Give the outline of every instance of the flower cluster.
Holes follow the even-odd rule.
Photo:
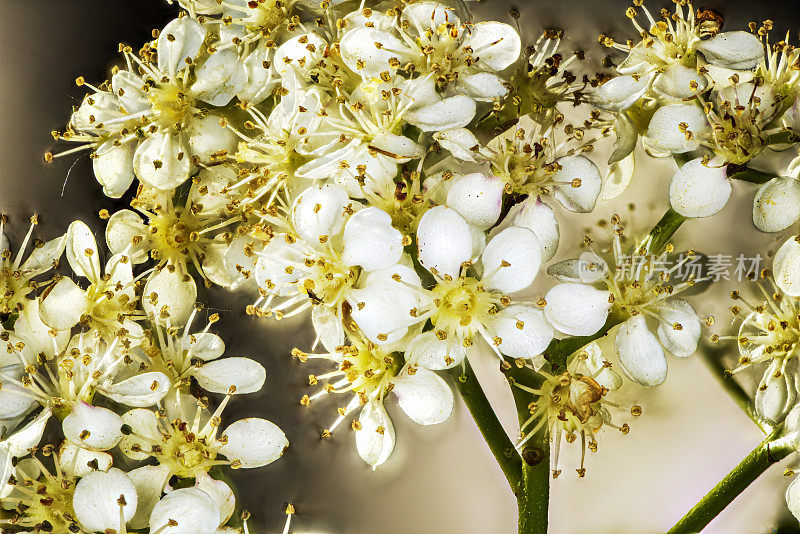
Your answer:
[[[259,468],[279,458],[289,443],[275,424],[260,418],[241,419],[221,429],[222,412],[231,397],[260,390],[266,378],[263,366],[247,358],[224,357],[225,343],[208,329],[219,317],[209,316],[208,325],[199,332],[192,331],[192,320],[203,312],[196,304],[169,300],[170,287],[150,286],[151,294],[141,294],[157,277],[143,283],[153,269],[134,274],[134,251],[131,245],[100,263],[101,252],[88,225],[76,220],[64,235],[48,242],[32,241],[35,218],[23,242],[14,253],[0,222],[3,299],[0,362],[0,494],[5,511],[4,528],[49,532],[122,532],[149,527],[151,532],[192,533],[218,533],[232,518],[236,500],[221,468]],[[225,395],[214,409],[208,394]],[[65,255],[69,271],[58,265]]]

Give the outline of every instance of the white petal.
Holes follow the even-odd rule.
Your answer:
[[[297,72],[302,79],[306,78],[309,71],[316,66],[317,63],[322,57],[327,48],[327,43],[319,36],[313,33],[299,35],[289,39],[276,49],[273,64],[277,71],[282,75],[286,75],[291,72]],[[372,43],[369,44],[374,47]]]
[[[80,447],[68,441],[64,441],[59,449],[58,461],[62,470],[71,475],[77,477],[83,477],[95,470],[106,471],[112,466],[112,457],[109,453],[91,451]]]
[[[144,140],[136,150],[134,157],[134,167],[136,175],[143,183],[157,189],[164,190],[172,189],[185,182],[189,177],[191,170],[190,152],[185,145],[183,134],[157,133]]]
[[[42,322],[39,310],[39,301],[33,300],[26,304],[14,325],[14,330],[17,335],[25,340],[25,350],[29,350],[33,356],[41,353],[50,354],[55,348],[59,350],[65,347],[69,341],[71,333],[67,330],[55,331],[55,337],[51,336],[51,327]],[[36,360],[34,356],[30,360],[26,359],[32,363]]]
[[[684,300],[675,299],[666,301],[659,311],[661,317],[657,330],[659,340],[665,349],[675,356],[682,357],[688,357],[696,351],[701,332],[700,320],[691,304]],[[675,325],[680,325],[679,329],[675,329]]]
[[[788,239],[783,243],[776,253],[773,262],[773,269],[776,285],[787,295],[793,297],[800,296],[800,237],[795,236]]]
[[[204,472],[200,472],[196,478],[194,487],[208,494],[215,502],[220,512],[220,523],[225,524],[232,515],[235,509],[236,502],[234,493],[228,484],[221,480],[216,480]]]
[[[599,198],[605,201],[615,199],[626,190],[633,178],[635,166],[635,155],[631,152],[629,155],[620,160],[610,164],[609,169],[603,182],[602,189]]]
[[[704,111],[698,105],[691,103],[677,103],[660,107],[654,114],[649,123],[647,132],[643,138],[643,142],[656,156],[664,156],[683,153],[695,150],[700,146],[702,136],[709,128]],[[687,135],[690,131],[691,135],[687,140]]]
[[[105,236],[107,245],[113,254],[118,254],[127,250],[127,253],[134,263],[142,263],[148,259],[147,253],[142,249],[146,248],[133,245],[134,241],[147,243],[149,235],[147,227],[142,220],[141,216],[132,210],[124,209],[116,212],[110,217],[107,223]]]
[[[70,278],[63,278],[48,288],[42,295],[39,306],[40,317],[43,323],[57,330],[68,330],[78,323],[88,306],[88,300],[84,292]]]
[[[401,24],[408,20],[411,30],[423,34],[427,29],[436,30],[443,24],[453,24],[457,29],[461,22],[455,10],[439,2],[424,1],[411,4],[404,8],[401,15]]]
[[[800,478],[795,478],[790,484],[786,490],[785,499],[789,510],[796,519],[800,522]]]
[[[425,148],[405,136],[399,135],[384,131],[375,136],[369,146],[379,149],[386,155],[400,163],[404,163],[414,159],[420,159],[425,156],[426,152]]]
[[[63,420],[62,427],[65,437],[75,444],[88,449],[98,451],[107,450],[112,448],[119,443],[123,435],[121,431],[123,421],[120,416],[108,409],[100,407],[92,406],[84,402],[79,402],[74,407],[71,413]]]
[[[542,256],[540,261],[547,262],[554,256],[558,247],[560,235],[558,223],[553,209],[541,201],[538,196],[531,196],[522,203],[520,208],[513,219],[513,224],[529,230],[534,233],[541,248]]]
[[[736,70],[748,70],[756,68],[763,59],[764,55],[764,48],[759,38],[755,35],[745,31],[722,32],[708,40],[702,41],[696,49],[704,55],[706,60],[713,65]]]
[[[615,115],[613,130],[615,135],[614,149],[608,160],[608,164],[613,166],[616,163],[629,160],[631,168],[630,172],[632,173],[633,158],[632,154],[635,148],[639,137],[639,133],[638,129],[628,115],[620,113]],[[629,176],[628,182],[631,180]]]
[[[147,528],[153,508],[161,497],[164,488],[170,475],[170,470],[169,466],[161,465],[145,466],[129,471],[127,475],[136,488],[138,503],[136,513],[129,523],[129,528],[140,529]]]
[[[353,319],[369,340],[380,345],[394,343],[405,336],[409,326],[419,321],[411,315],[411,310],[419,306],[419,300],[415,292],[404,285],[393,282],[385,282],[369,283],[366,288],[353,290],[348,298],[348,303],[352,306],[351,314]]]
[[[399,407],[415,422],[422,425],[438,424],[448,419],[453,411],[454,401],[453,394],[449,386],[433,371],[420,367],[413,371],[410,369],[399,374],[394,381],[395,388],[391,391],[397,396]]]
[[[420,219],[417,231],[417,242],[419,254],[419,260],[423,267],[442,276],[448,275],[454,278],[458,277],[462,263],[469,261],[472,255],[472,239],[468,223],[454,210],[440,205],[427,211]]]
[[[129,188],[134,178],[133,160],[136,147],[134,141],[116,145],[117,140],[109,140],[97,149],[92,159],[94,175],[97,180],[103,187],[104,195],[113,198],[120,198]]]
[[[753,211],[753,221],[756,227],[763,232],[776,232],[786,229],[797,221],[800,217],[800,180],[789,177],[776,177],[760,187],[754,198]]]
[[[23,271],[28,271],[33,275],[37,275],[56,267],[66,247],[67,241],[66,234],[47,242],[40,246],[34,247],[27,258],[19,268]],[[0,247],[0,254],[3,254],[3,247]]]
[[[74,491],[72,503],[76,518],[81,525],[89,531],[105,532],[109,529],[120,533],[124,527],[121,523],[122,517],[126,523],[135,515],[138,501],[135,487],[123,471],[112,467],[108,472],[94,471],[88,474],[79,480]],[[125,502],[122,506],[119,501]]]
[[[374,469],[386,462],[392,453],[394,449],[396,439],[393,425],[385,409],[380,401],[371,401],[361,411],[358,418],[361,428],[356,431],[356,444],[358,452],[362,459]]]
[[[462,343],[449,340],[439,340],[434,331],[429,331],[416,336],[411,342],[406,351],[407,356],[414,365],[432,370],[439,370],[448,369],[460,364],[466,356],[466,350]]]
[[[169,378],[161,372],[147,372],[135,376],[101,389],[102,393],[109,398],[121,404],[132,407],[141,407],[152,406],[162,399],[170,389],[171,385]]]
[[[470,32],[464,42],[462,47],[471,47],[475,52],[479,64],[495,71],[500,71],[508,67],[519,58],[521,47],[521,40],[516,30],[510,25],[494,21],[487,21],[475,24],[470,28]]]
[[[640,76],[626,75],[614,77],[603,84],[594,92],[593,97],[595,104],[602,109],[610,111],[620,111],[629,108],[647,92],[653,79],[653,73],[646,76]]]
[[[35,406],[37,403],[36,399],[32,398],[26,388],[15,384],[14,382],[19,383],[26,375],[24,366],[18,363],[17,364],[0,367],[0,420],[13,419],[22,416]],[[8,346],[13,342],[9,338]]]
[[[473,173],[456,178],[451,185],[447,195],[447,206],[458,212],[467,222],[485,230],[494,225],[501,214],[503,193],[505,184],[501,178],[480,173]]]
[[[761,418],[773,424],[780,424],[795,404],[797,399],[797,392],[794,380],[794,373],[788,371],[781,373],[780,363],[772,362],[767,368],[757,389],[755,395],[754,404],[756,412]]]
[[[667,362],[661,345],[656,337],[649,330],[644,316],[640,314],[632,317],[623,323],[616,335],[615,346],[622,369],[633,381],[645,386],[657,386],[665,381],[667,373]]]
[[[157,49],[158,67],[160,71],[173,75],[186,66],[186,59],[193,61],[197,55],[204,40],[206,32],[204,27],[194,19],[190,17],[179,17],[168,23],[160,33],[157,43]]]
[[[457,84],[457,90],[460,94],[464,94],[478,101],[489,101],[501,98],[507,94],[509,90],[503,79],[495,74],[487,72],[479,72],[481,73],[469,74],[458,79]]]
[[[236,357],[227,357],[206,363],[192,371],[192,375],[196,378],[201,388],[214,393],[227,393],[231,387],[235,387],[235,394],[241,394],[254,393],[262,388],[266,378],[266,372],[262,365],[248,358]]]
[[[191,335],[188,350],[188,356],[191,358],[198,358],[204,361],[209,361],[214,360],[222,356],[225,350],[225,345],[222,339],[215,334],[207,332],[204,332]]]
[[[150,275],[144,287],[142,299],[142,306],[147,315],[151,314],[160,325],[183,326],[193,310],[197,297],[197,289],[194,281],[189,275],[183,274],[178,268],[171,272],[168,268],[164,268]]]
[[[271,62],[273,49],[265,45],[259,45],[256,49],[249,53],[243,61],[243,66],[247,76],[247,81],[237,95],[240,100],[252,104],[258,104],[270,96],[274,88],[278,85],[279,81],[275,67]]]
[[[424,131],[439,131],[465,127],[474,118],[476,110],[475,100],[463,95],[457,95],[445,99],[437,103],[407,112],[405,118],[408,123],[418,127]]]
[[[392,219],[388,214],[379,208],[369,207],[359,211],[350,217],[345,226],[343,235],[344,247],[342,259],[346,265],[353,266],[358,265],[367,271],[373,271],[387,268],[397,263],[403,253],[403,236],[399,231],[392,227]]]
[[[444,130],[436,133],[432,136],[442,148],[451,152],[454,157],[460,160],[470,161],[474,161],[474,157],[480,145],[479,141],[472,132],[465,128],[456,128],[458,129]]]
[[[696,69],[685,66],[679,63],[674,63],[668,67],[658,75],[652,87],[656,92],[674,99],[687,99],[692,98],[701,92],[705,90],[708,84],[708,80],[705,76],[698,73]]]
[[[145,460],[150,456],[151,442],[163,442],[163,437],[159,429],[159,423],[155,413],[151,410],[141,408],[137,408],[128,411],[121,416],[124,424],[131,428],[130,434],[124,434],[119,444],[119,449],[128,457],[134,460]]]
[[[529,286],[537,276],[541,262],[541,247],[535,235],[528,229],[516,226],[512,226],[503,230],[491,239],[486,246],[481,256],[483,271],[482,279],[487,289],[493,289],[506,293],[510,293],[521,290]]]
[[[340,233],[345,223],[347,215],[345,211],[346,207],[352,204],[346,192],[342,187],[331,184],[327,184],[320,187],[312,186],[305,190],[296,200],[292,209],[292,222],[299,236],[308,242],[313,246],[320,243],[320,236],[331,237]]]
[[[396,57],[401,63],[405,63],[412,55],[411,49],[402,41],[387,31],[372,28],[362,27],[347,32],[341,39],[340,46],[342,59],[350,69],[365,78],[374,76],[383,71],[392,71],[389,60]],[[380,42],[380,47],[375,45]]]
[[[502,353],[513,358],[522,358],[529,359],[543,353],[553,338],[553,328],[547,321],[543,312],[533,306],[525,305],[512,305],[499,311],[487,326],[490,334],[494,339],[497,349]]]
[[[244,468],[262,467],[280,458],[289,445],[288,441],[284,433],[278,426],[267,420],[258,418],[246,418],[233,423],[225,429],[224,434],[228,439],[227,443],[220,449],[220,453],[224,455],[231,461],[239,460]]]
[[[590,374],[598,383],[598,384],[611,390],[619,389],[622,385],[622,380],[620,376],[612,370],[602,351],[596,342],[592,342],[584,347],[579,353],[580,356],[586,356],[584,362]]]
[[[238,143],[238,137],[229,129],[220,125],[221,116],[210,112],[207,116],[194,119],[187,124],[188,143],[192,156],[197,157],[201,163],[209,164],[221,161],[227,155],[235,154]]]
[[[344,331],[342,322],[330,307],[322,305],[315,305],[312,309],[312,323],[315,331],[320,341],[325,349],[330,352],[334,352],[337,347],[341,346],[344,342]]]
[[[102,276],[100,268],[98,248],[93,233],[86,224],[81,221],[74,221],[68,228],[66,242],[66,256],[71,267],[75,273],[88,279],[93,282],[98,282]]]
[[[46,408],[21,429],[17,430],[3,442],[10,457],[18,457],[27,455],[31,449],[39,445],[41,441],[46,426],[52,413],[50,409]]]
[[[151,532],[157,532],[161,534],[213,534],[220,525],[220,512],[214,500],[205,492],[196,488],[186,488],[173,491],[164,496],[154,507],[151,514],[149,524]],[[178,524],[174,526],[168,526],[171,520]]]
[[[213,106],[226,106],[238,92],[243,89],[247,80],[247,74],[237,52],[233,48],[223,49],[213,53],[195,69],[196,80],[191,87],[191,91],[201,100]]]
[[[672,179],[669,192],[671,205],[680,214],[689,217],[707,217],[718,213],[725,207],[732,191],[731,181],[727,177],[727,166],[717,167],[708,167],[698,158],[684,164],[676,173]]]
[[[545,297],[546,304],[544,308],[545,316],[556,329],[568,335],[579,336],[587,336],[595,333],[602,327],[606,320],[610,306],[609,299],[610,293],[585,284],[575,283],[561,283],[549,290]]]
[[[126,113],[133,114],[145,111],[151,108],[148,98],[148,94],[144,89],[146,84],[141,77],[128,70],[118,70],[112,77],[112,92],[119,100]]]
[[[565,208],[578,212],[588,212],[593,209],[602,186],[602,178],[596,165],[586,157],[578,155],[563,157],[556,160],[561,168],[549,178],[556,183],[555,196]]]

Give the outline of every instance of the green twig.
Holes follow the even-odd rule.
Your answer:
[[[657,254],[662,251],[677,230],[688,218],[674,211],[671,207],[652,229],[649,234],[651,238],[648,251],[649,254]]]
[[[729,178],[756,184],[765,184],[777,176],[773,173],[769,173],[738,165],[730,164],[728,167],[728,176]]]
[[[782,440],[774,441],[777,430],[763,441],[731,471],[679,521],[669,530],[667,534],[687,534],[698,533],[706,526],[740,494],[765,471],[771,466],[787,456],[794,449],[787,443]]]
[[[522,462],[511,441],[499,421],[479,383],[477,378],[469,362],[465,359],[463,372],[457,367],[451,371],[458,389],[475,422],[506,478],[512,490],[516,494],[519,490],[522,474]]]

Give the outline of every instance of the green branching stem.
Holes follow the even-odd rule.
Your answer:
[[[765,439],[732,470],[678,522],[669,530],[667,534],[688,534],[700,532],[741,493],[767,469],[787,456],[794,449],[786,438],[776,439],[780,428]]]
[[[462,398],[492,453],[505,476],[513,492],[517,494],[519,489],[522,475],[522,461],[509,437],[503,428],[479,383],[477,378],[469,362],[465,359],[463,370],[459,367],[454,368],[451,373]]]
[[[776,177],[775,174],[765,172],[739,165],[730,164],[728,166],[727,173],[729,178],[756,184],[763,184],[771,180]]]

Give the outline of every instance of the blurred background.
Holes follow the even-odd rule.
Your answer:
[[[502,534],[516,532],[516,503],[465,407],[458,400],[454,416],[441,426],[423,428],[412,423],[394,406],[389,406],[398,433],[397,452],[383,468],[374,473],[357,455],[351,431],[340,431],[332,440],[320,441],[318,432],[336,417],[334,404],[315,403],[310,409],[299,406],[310,370],[288,356],[292,347],[309,348],[312,338],[310,321],[297,320],[276,325],[244,315],[247,297],[208,290],[199,297],[223,317],[216,330],[228,343],[228,354],[255,357],[267,367],[268,381],[262,392],[231,403],[226,420],[259,415],[283,427],[292,445],[282,459],[262,469],[235,471],[239,498],[253,515],[250,532],[278,532],[282,526],[284,502],[292,501],[298,509],[294,531],[306,533],[390,534],[419,533]],[[98,210],[120,208],[102,195],[86,156],[44,164],[41,155],[52,146],[49,130],[64,128],[72,105],[80,103],[85,92],[73,83],[78,75],[95,84],[107,78],[120,41],[138,47],[176,13],[161,0],[0,0],[0,212],[10,215],[9,237],[18,244],[33,213],[40,214],[39,237],[50,238],[65,230],[69,222],[79,217],[98,231],[98,241],[103,241]],[[550,517],[552,533],[663,533],[764,437],[727,396],[698,356],[684,360],[671,357],[668,382],[654,391],[626,385],[619,402],[642,404],[645,415],[632,421],[627,437],[613,430],[601,432],[599,452],[588,457],[586,479],[576,478],[580,447],[565,445],[559,462],[565,473],[552,484]],[[524,41],[533,42],[545,27],[566,29],[565,50],[583,48],[595,63],[608,53],[596,44],[601,31],[622,40],[636,36],[625,14],[626,0],[520,0],[489,0],[473,6],[477,19],[491,18],[511,22],[509,8],[518,8]],[[633,185],[619,201],[599,205],[592,215],[560,217],[563,236],[557,259],[573,257],[584,229],[633,203],[637,204],[628,226],[644,232],[666,211],[667,184],[675,169],[671,161],[655,161],[641,153]],[[739,182],[729,205],[719,216],[686,224],[675,237],[678,249],[694,248],[709,253],[754,255],[775,247],[772,236],[757,233],[750,221],[754,187]],[[783,495],[789,480],[781,476],[785,466],[781,464],[768,471],[705,530],[714,533],[798,532],[797,524],[786,511]],[[726,29],[744,29],[750,20],[774,19],[776,38],[792,25],[795,44],[800,20],[796,10],[780,0],[720,1],[698,2],[697,7],[715,9],[726,17]],[[715,315],[718,321],[709,333],[729,334],[728,292],[735,287],[753,296],[756,289],[735,281],[718,283],[694,303],[701,316]],[[493,357],[478,350],[472,359],[481,379],[497,406],[514,406]],[[501,418],[513,434],[516,415],[500,411]],[[549,283],[544,275],[531,296],[543,295]],[[740,379],[751,390],[759,377],[748,374]],[[647,2],[654,13],[672,2]],[[728,367],[736,362],[729,350]]]

